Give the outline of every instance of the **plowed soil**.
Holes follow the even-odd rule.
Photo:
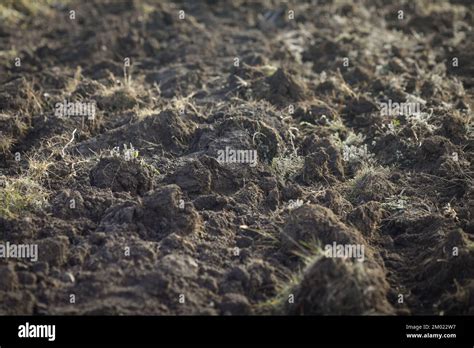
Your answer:
[[[38,260],[0,257],[0,314],[220,315],[275,314],[281,315],[474,314],[474,189],[472,112],[474,91],[473,1],[380,1],[228,1],[5,1],[0,6],[0,245],[38,245]],[[331,257],[324,253],[327,244],[362,246],[365,258]],[[58,115],[59,104],[94,105],[95,114]],[[416,105],[418,112],[386,112],[388,103]],[[226,150],[246,151],[247,160],[235,161],[219,156]]]

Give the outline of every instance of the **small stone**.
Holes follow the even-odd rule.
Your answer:
[[[60,277],[61,281],[68,283],[73,283],[75,282],[75,278],[73,274],[69,272],[63,272],[65,273],[61,273]]]

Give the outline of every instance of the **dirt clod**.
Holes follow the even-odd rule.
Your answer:
[[[382,275],[364,268],[362,264],[348,262],[338,259],[323,258],[314,262],[305,272],[302,280],[293,291],[295,302],[286,306],[287,314],[296,315],[334,315],[393,314],[393,309],[386,299],[388,286]]]
[[[115,192],[119,192],[124,191],[142,195],[152,188],[152,184],[151,173],[146,167],[135,161],[128,161],[117,158],[102,158],[99,162],[91,171],[90,176],[91,185],[101,188],[109,188]]]
[[[398,315],[474,314],[473,248],[474,238],[474,148],[472,122],[474,91],[473,1],[456,0],[434,1],[297,1],[288,4],[280,0],[243,1],[105,0],[0,0],[0,253],[9,246],[38,246],[38,261],[0,254],[0,315],[250,315],[254,314],[343,315],[393,314]],[[75,9],[75,21],[65,15],[65,9]],[[77,295],[74,306],[68,300],[68,293]]]

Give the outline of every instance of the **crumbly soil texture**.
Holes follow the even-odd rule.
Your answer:
[[[334,0],[308,1],[101,1],[7,0],[0,3],[0,314],[71,315],[347,315],[474,314],[474,191],[472,110],[474,91],[473,1]]]

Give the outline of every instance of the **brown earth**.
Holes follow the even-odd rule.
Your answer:
[[[38,244],[38,260],[0,258],[0,314],[155,314],[246,314],[331,315],[406,314],[474,314],[474,210],[472,109],[474,92],[473,2],[467,1],[334,1],[163,1],[50,1],[6,0],[0,6],[0,244]],[[324,255],[324,246],[335,244],[363,246],[365,260]],[[95,115],[58,117],[58,104],[64,101],[95,106]],[[227,149],[256,151],[257,163],[225,163],[218,156]],[[418,102],[420,112],[388,115],[381,111],[389,100],[393,103]]]

